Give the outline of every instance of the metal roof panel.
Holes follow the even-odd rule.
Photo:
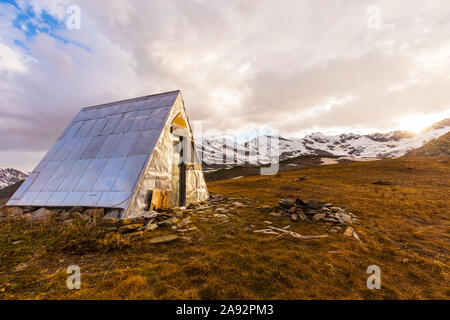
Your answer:
[[[175,91],[162,94],[146,96],[82,109],[67,126],[59,138],[50,149],[43,159],[13,196],[9,205],[86,206],[100,205],[106,207],[115,207],[126,208],[134,191],[135,187],[160,135],[172,107],[180,91]]]

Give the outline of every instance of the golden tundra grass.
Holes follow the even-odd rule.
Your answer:
[[[12,224],[4,223],[0,226],[0,299],[448,299],[450,295],[450,219],[449,215],[450,165],[448,158],[402,158],[402,159],[332,165],[280,173],[276,176],[259,176],[209,183],[209,191],[233,197],[248,197],[249,207],[232,211],[236,216],[227,223],[222,223],[210,213],[189,213],[199,230],[191,232],[192,241],[177,241],[165,244],[150,245],[147,240],[153,236],[173,233],[168,229],[160,229],[136,239],[79,225],[69,226],[54,223],[49,226],[31,226],[25,222]],[[332,233],[326,224],[294,223],[285,218],[273,217],[259,207],[266,205],[274,206],[281,197],[322,200],[347,208],[359,216],[361,221],[355,228],[362,241],[342,236],[343,229],[338,233]],[[272,221],[275,226],[283,227],[289,224],[294,231],[304,235],[329,233],[329,238],[316,240],[300,240],[288,236],[280,237],[252,232],[267,226],[265,220]],[[66,287],[66,268],[71,264],[80,265],[82,274],[80,290],[69,291]],[[374,264],[381,268],[381,290],[368,290],[366,268]],[[300,182],[289,182],[300,175],[308,176],[308,180]],[[392,182],[391,186],[373,185],[377,180]]]

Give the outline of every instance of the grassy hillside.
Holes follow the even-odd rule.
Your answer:
[[[261,170],[260,166],[252,165],[254,166],[248,165],[244,166],[237,166],[233,168],[227,169],[218,169],[218,170],[205,173],[205,178],[207,182],[209,182],[245,176],[255,176],[260,175]],[[280,162],[278,167],[279,171],[287,171],[306,168],[317,166],[321,164],[321,156],[313,155],[303,155],[284,160]],[[329,156],[329,158],[337,158],[339,157],[333,156]]]
[[[210,208],[203,210],[186,210],[182,217],[191,217],[197,229],[184,233],[185,238],[158,245],[150,244],[149,239],[156,236],[175,233],[170,227],[160,228],[136,238],[102,231],[95,226],[85,227],[79,223],[71,226],[54,223],[47,227],[26,223],[0,223],[0,299],[267,299],[448,299],[450,274],[450,222],[448,212],[450,205],[450,162],[444,158],[411,158],[340,164],[282,172],[275,176],[258,176],[207,183],[211,192],[226,195],[233,199],[224,202],[212,203]],[[361,220],[354,227],[362,242],[343,235],[345,228],[339,229],[323,223],[293,222],[287,218],[270,216],[279,200],[287,197],[322,200],[350,210]],[[328,234],[328,238],[312,240],[258,233],[253,231],[268,227],[267,221],[278,227],[290,225],[290,229],[303,235]],[[67,278],[66,267],[73,264],[80,265],[82,274],[81,290],[69,291],[64,284]],[[381,268],[381,290],[370,290],[366,287],[367,267],[375,264]],[[213,215],[224,211],[229,211],[228,218]],[[291,182],[299,176],[306,176],[307,180]],[[372,184],[378,180],[386,184]],[[236,205],[236,200],[246,206]]]
[[[410,151],[406,156],[434,156],[432,157],[441,156],[446,156],[446,157],[450,156],[450,131],[448,133],[440,137],[429,142],[423,146],[417,149]]]

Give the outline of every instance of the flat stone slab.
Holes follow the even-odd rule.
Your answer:
[[[178,237],[177,235],[166,235],[168,236],[164,236],[156,237],[149,240],[150,244],[166,243],[169,242],[173,241],[179,238]]]

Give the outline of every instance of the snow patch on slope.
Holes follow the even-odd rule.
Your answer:
[[[20,171],[16,170],[12,168],[0,168],[0,189],[4,188],[8,186],[16,183],[27,178],[27,175]]]

